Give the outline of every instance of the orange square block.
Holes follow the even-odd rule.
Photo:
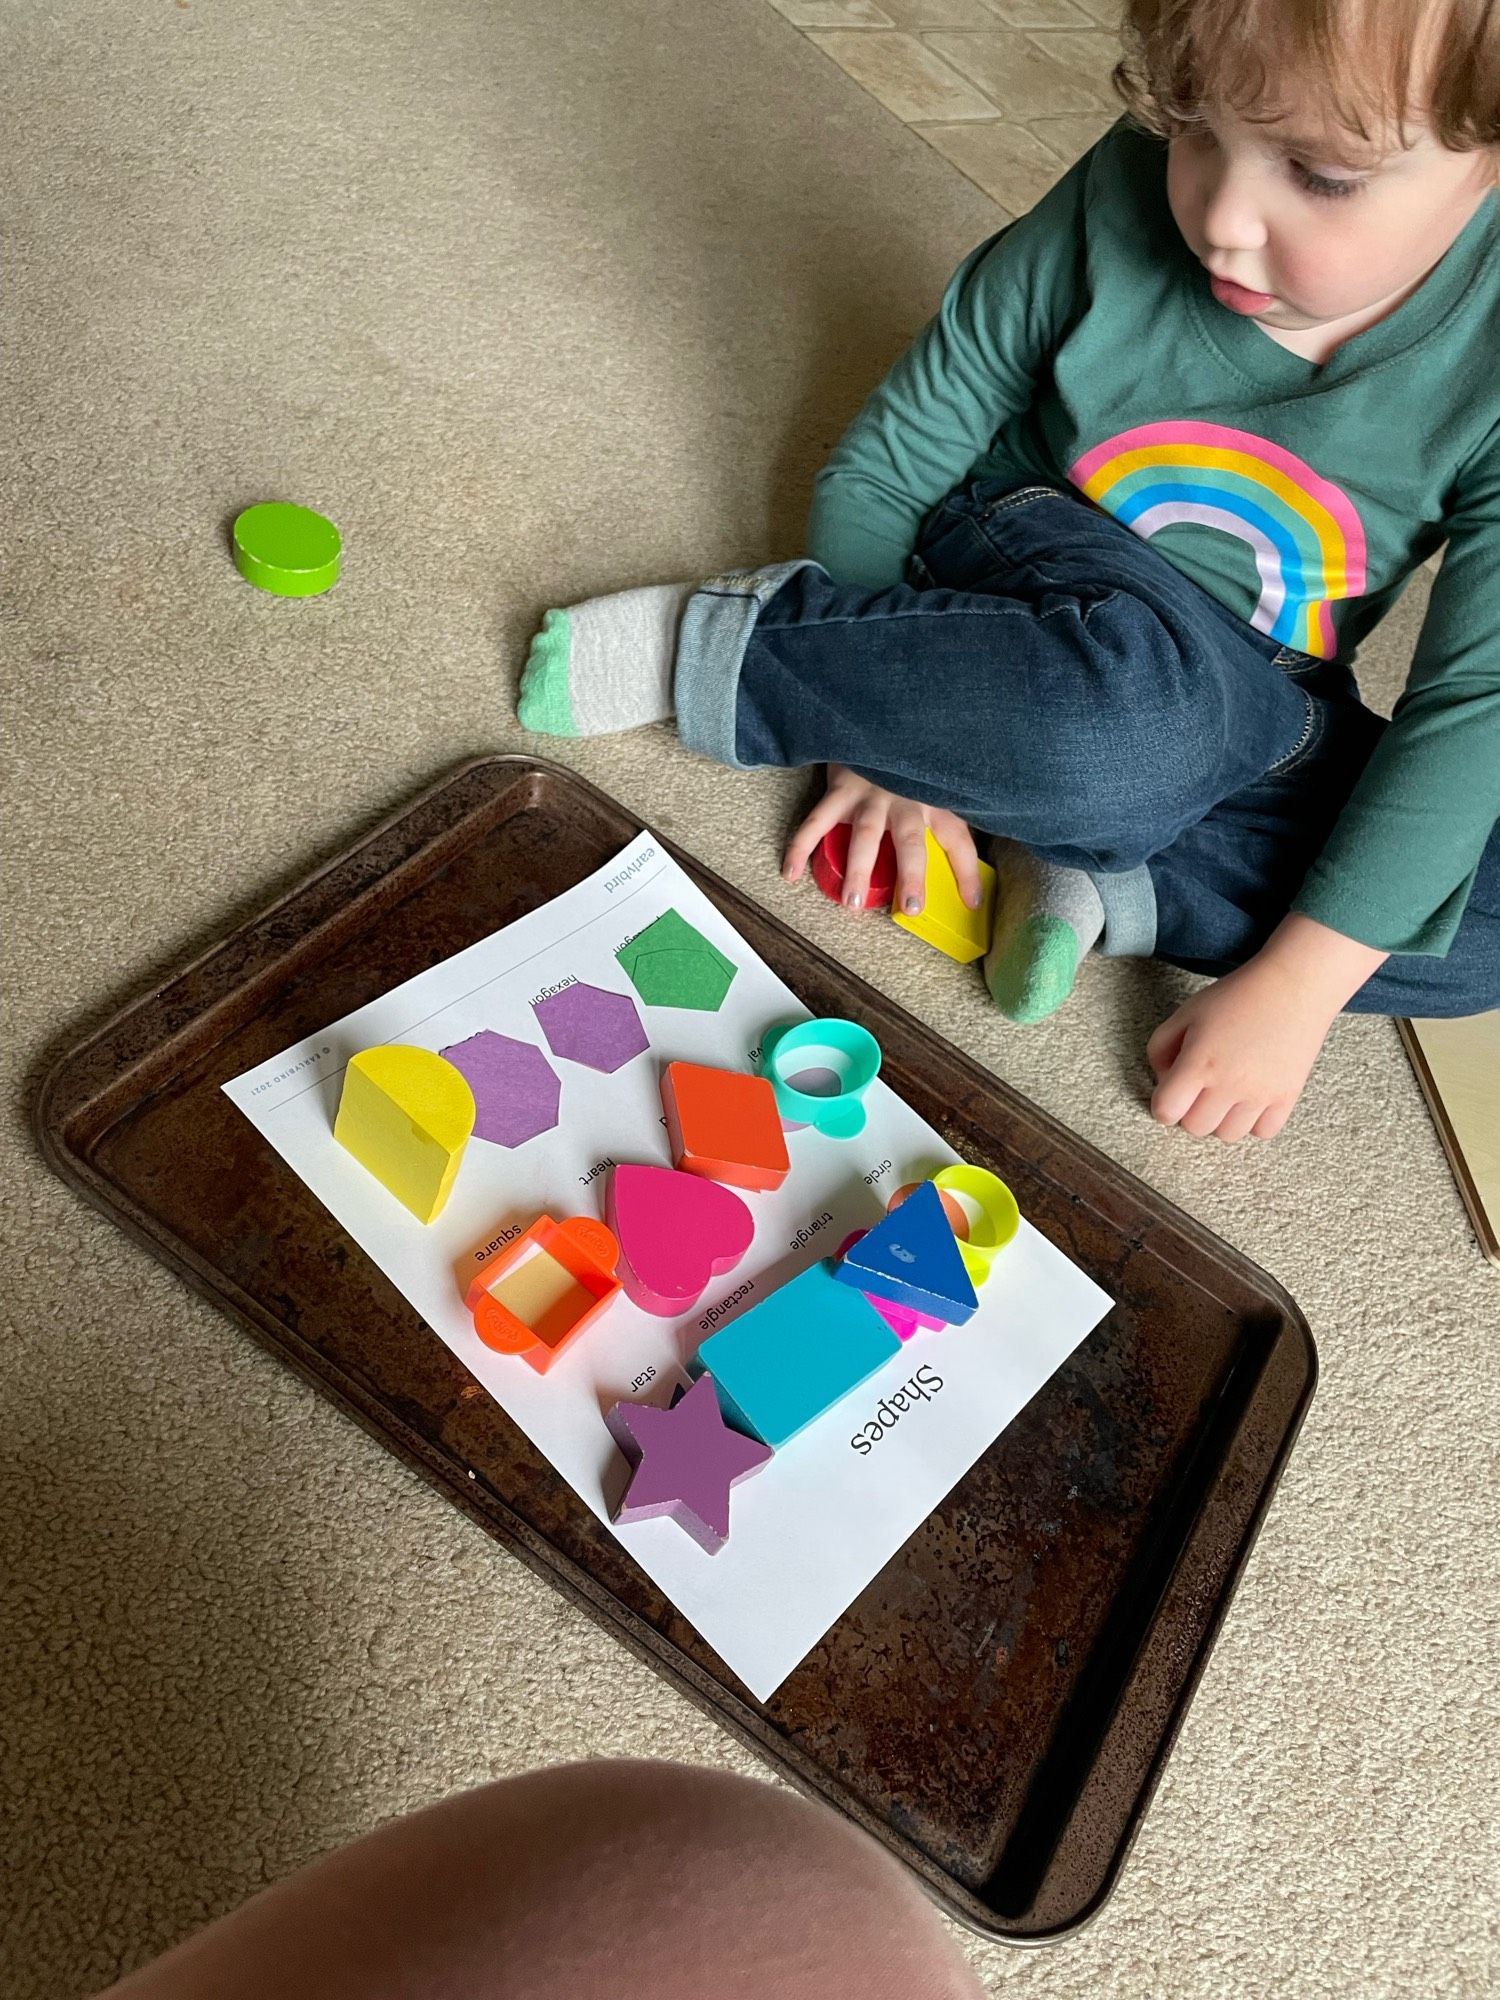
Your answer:
[[[773,1087],[764,1077],[681,1062],[669,1063],[662,1077],[662,1097],[674,1160],[679,1169],[732,1186],[768,1191],[780,1186],[789,1172],[790,1163]]]
[[[559,1223],[544,1214],[523,1234],[491,1255],[473,1276],[464,1298],[479,1338],[494,1351],[519,1355],[537,1372],[546,1373],[560,1352],[614,1302],[623,1287],[616,1273],[620,1247],[612,1233],[594,1218],[574,1217]]]

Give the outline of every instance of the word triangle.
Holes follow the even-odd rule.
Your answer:
[[[926,1182],[851,1247],[837,1267],[835,1276],[867,1293],[888,1299],[911,1311],[928,1314],[954,1326],[965,1323],[977,1311],[978,1301],[938,1191],[931,1182]]]

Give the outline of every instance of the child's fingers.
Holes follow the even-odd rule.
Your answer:
[[[935,815],[931,823],[934,835],[943,849],[952,868],[960,895],[968,908],[978,908],[982,898],[976,845],[970,828],[953,814]]]
[[[1234,1143],[1247,1137],[1258,1118],[1266,1108],[1259,1100],[1235,1103],[1217,1127],[1215,1136],[1223,1142]]]
[[[846,907],[857,910],[865,907],[871,876],[886,829],[886,815],[882,812],[861,813],[854,821],[844,876],[843,902]]]
[[[1221,1088],[1203,1088],[1195,1101],[1178,1121],[1184,1130],[1193,1136],[1202,1138],[1214,1134],[1233,1108],[1235,1100],[1231,1094]]]
[[[1203,1089],[1202,1077],[1183,1060],[1180,1048],[1168,1059],[1162,1059],[1158,1071],[1159,1082],[1151,1100],[1151,1114],[1160,1123],[1172,1125],[1183,1121],[1195,1105]]]
[[[799,880],[814,849],[828,831],[843,818],[847,801],[830,789],[794,831],[785,851],[782,873],[785,880],[792,882]]]
[[[1294,1107],[1293,1103],[1277,1102],[1266,1108],[1251,1129],[1252,1136],[1264,1140],[1274,1138],[1282,1130]]]
[[[1174,1015],[1160,1024],[1149,1039],[1145,1051],[1148,1062],[1159,1081],[1175,1061],[1187,1032],[1187,1026]]]
[[[890,828],[896,860],[896,901],[901,910],[908,914],[918,914],[925,905],[926,879],[926,822],[918,815],[904,815],[898,820],[893,818]]]
[[[1175,1089],[1169,1084],[1160,1085],[1150,1099],[1150,1114],[1155,1121],[1166,1126],[1176,1125],[1196,1101],[1199,1094],[1198,1086],[1179,1083]]]
[[[1233,1110],[1238,1100],[1232,1091],[1221,1088],[1205,1088],[1198,1093],[1198,1100],[1179,1121],[1184,1132],[1192,1132],[1193,1138],[1212,1138]]]

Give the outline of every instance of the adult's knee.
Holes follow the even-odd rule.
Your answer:
[[[505,1889],[505,1958],[514,1990],[561,2000],[613,1999],[627,1966],[633,1983],[660,2000],[714,1995],[716,2000],[826,2000],[830,1992],[852,1991],[876,2000],[954,2000],[980,1991],[915,1883],[881,1847],[830,1809],[770,1784],[695,1767],[634,1761],[574,1765],[517,1780],[495,1804],[498,1839],[519,1846],[516,1875]]]
[[[469,1792],[392,1824],[282,1883],[112,1991],[106,2000],[183,2000],[209,1990],[222,2000],[367,2000],[396,1987],[432,1999],[600,2000],[634,1987],[658,2000],[743,2000],[773,1991],[782,2000],[820,2000],[845,1989],[879,2000],[966,2000],[980,1991],[913,1881],[881,1848],[827,1808],[762,1783],[684,1765],[602,1761],[537,1772]]]

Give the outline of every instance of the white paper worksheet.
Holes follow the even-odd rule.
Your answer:
[[[807,1128],[788,1133],[792,1172],[775,1193],[744,1193],[757,1225],[750,1253],[679,1320],[654,1319],[622,1296],[542,1374],[479,1341],[463,1301],[470,1276],[492,1249],[543,1214],[601,1216],[610,1163],[672,1164],[660,1101],[660,1071],[672,1059],[743,1070],[772,1024],[808,1019],[808,1011],[648,834],[573,889],[224,1085],[228,1095],[590,1507],[604,1520],[629,1474],[600,1414],[620,1397],[667,1402],[704,1337],[882,1214],[891,1191],[956,1159],[951,1148],[881,1081],[870,1090],[865,1132],[844,1142]],[[729,1544],[710,1556],[669,1518],[615,1528],[621,1543],[758,1699],[766,1699],[1113,1305],[1107,1294],[1023,1219],[1019,1236],[998,1260],[967,1326],[919,1332],[887,1364],[733,1490]],[[558,1125],[512,1149],[471,1138],[443,1214],[424,1227],[332,1137],[346,1061],[361,1049],[393,1041],[439,1050],[486,1029],[537,1045],[562,1081]],[[550,1053],[531,1003],[572,979],[636,997],[614,953],[669,908],[701,932],[739,969],[718,1012],[638,1004],[651,1047],[609,1075]]]

